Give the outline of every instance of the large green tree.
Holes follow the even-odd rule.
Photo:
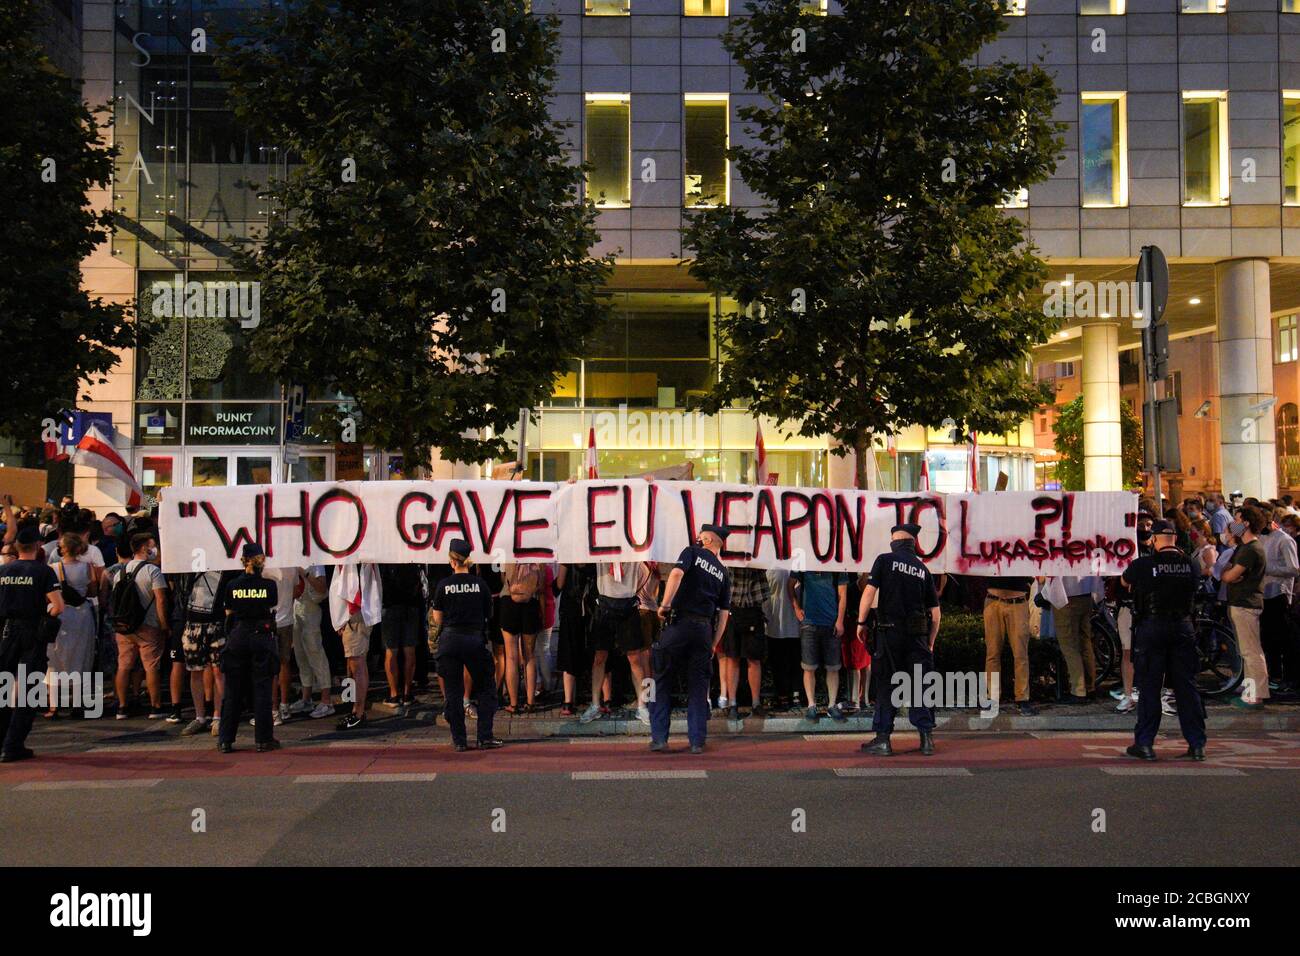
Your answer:
[[[290,156],[289,175],[265,186],[276,208],[289,210],[239,263],[261,281],[262,321],[252,340],[252,362],[286,381],[332,383],[356,401],[362,436],[381,447],[400,449],[416,463],[437,446],[445,458],[474,462],[509,453],[502,434],[526,408],[549,396],[558,374],[605,312],[598,295],[611,263],[586,255],[596,239],[594,205],[578,199],[583,169],[566,161],[561,132],[547,114],[558,49],[558,21],[530,15],[523,0],[386,0],[306,0],[255,17],[242,39],[225,38],[224,66],[236,115]]]
[[[1056,476],[1062,488],[1068,490],[1085,490],[1084,455],[1084,402],[1081,394],[1060,408],[1054,430],[1054,446],[1060,457],[1056,467]],[[1130,488],[1141,488],[1143,484],[1142,475],[1144,449],[1141,423],[1127,402],[1121,402],[1121,456],[1124,486]]]
[[[842,16],[815,16],[802,10],[799,0],[751,0],[747,16],[733,19],[725,44],[765,103],[737,111],[757,141],[730,151],[736,169],[763,208],[727,207],[700,213],[687,229],[694,270],[715,291],[734,296],[740,305],[718,321],[728,357],[712,401],[715,406],[739,400],[807,435],[830,434],[858,455],[858,482],[865,485],[870,437],[918,424],[1003,433],[1048,398],[1028,377],[1027,351],[1055,328],[1037,303],[1045,268],[1026,243],[1022,225],[996,207],[1010,194],[1050,175],[1062,147],[1061,127],[1050,118],[1058,95],[1045,70],[1002,62],[978,66],[979,53],[1005,26],[999,6],[986,0],[844,0]]]
[[[97,212],[88,205],[87,194],[110,184],[114,151],[102,142],[93,111],[83,103],[78,85],[55,69],[37,41],[36,9],[31,0],[6,0],[0,7],[0,75],[3,79],[0,114],[0,312],[0,432],[21,441],[36,441],[43,421],[85,399],[85,388],[101,381],[135,337],[125,308],[88,295],[81,287],[80,263],[107,236],[113,219],[110,207]]]

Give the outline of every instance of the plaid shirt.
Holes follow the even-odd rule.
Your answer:
[[[731,569],[731,607],[762,607],[769,600],[770,590],[766,571],[759,569],[738,567]]]

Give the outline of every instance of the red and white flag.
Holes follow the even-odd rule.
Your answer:
[[[969,490],[973,492],[980,492],[979,481],[978,462],[979,450],[978,441],[976,433],[972,431],[971,436],[971,447],[969,463]]]
[[[128,488],[127,507],[140,506],[143,491],[132,471],[114,448],[111,438],[99,423],[91,422],[70,457],[73,463],[91,468],[102,475],[122,481]]]
[[[589,429],[589,440],[585,455],[585,478],[590,479],[598,479],[598,460],[594,429],[594,426]]]
[[[920,483],[920,490],[928,493],[931,489],[930,477],[928,465],[928,457],[926,453],[922,452]]]
[[[589,429],[589,438],[585,456],[585,477],[589,480],[599,479],[598,459],[594,426]],[[614,580],[619,582],[623,581],[623,570],[621,562],[611,562],[611,572]]]
[[[761,425],[756,420],[755,455],[755,485],[767,485],[769,480],[766,448],[761,430]]]

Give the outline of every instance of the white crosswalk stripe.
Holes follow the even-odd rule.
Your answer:
[[[702,770],[627,770],[625,771],[576,771],[571,774],[572,780],[653,780],[676,779],[707,779],[707,772]]]

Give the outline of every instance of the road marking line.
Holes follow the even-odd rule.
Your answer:
[[[587,745],[592,744],[615,745],[637,746],[642,748],[646,747],[649,731],[647,729],[645,734],[633,737],[621,736],[603,736],[572,737],[567,739],[567,743],[571,745]]]
[[[1223,767],[1125,767],[1120,766],[1110,767],[1098,767],[1104,773],[1112,775],[1127,776],[1157,776],[1161,775],[1178,776],[1189,775],[1198,776],[1202,775],[1215,776],[1247,776],[1244,772],[1238,769]]]
[[[632,770],[630,771],[578,771],[572,772],[571,779],[576,781],[583,780],[623,780],[656,779],[707,779],[707,772],[703,770]]]
[[[302,784],[311,783],[345,783],[360,782],[365,783],[388,782],[425,782],[435,780],[437,773],[359,773],[355,774],[337,773],[324,773],[302,775],[296,776],[294,782]]]
[[[15,789],[19,790],[36,791],[88,789],[113,789],[146,788],[156,786],[162,782],[162,778],[127,778],[129,779],[99,780],[46,781],[31,781],[18,785]]]
[[[972,776],[971,770],[963,767],[919,767],[867,768],[834,768],[833,773],[838,777],[891,777],[966,776]]]
[[[1127,740],[1132,738],[1133,734],[1129,731],[1114,732],[1110,731],[1082,731],[1074,732],[1052,731],[1033,731],[1028,735],[1034,738],[1046,740],[1057,739],[1094,739],[1098,740],[1119,739]]]
[[[803,734],[802,738],[806,741],[817,742],[837,742],[861,740],[874,740],[877,735],[870,732],[854,732],[850,731],[838,732],[830,731],[816,734]],[[904,734],[895,735],[900,738],[905,738],[910,735]]]

